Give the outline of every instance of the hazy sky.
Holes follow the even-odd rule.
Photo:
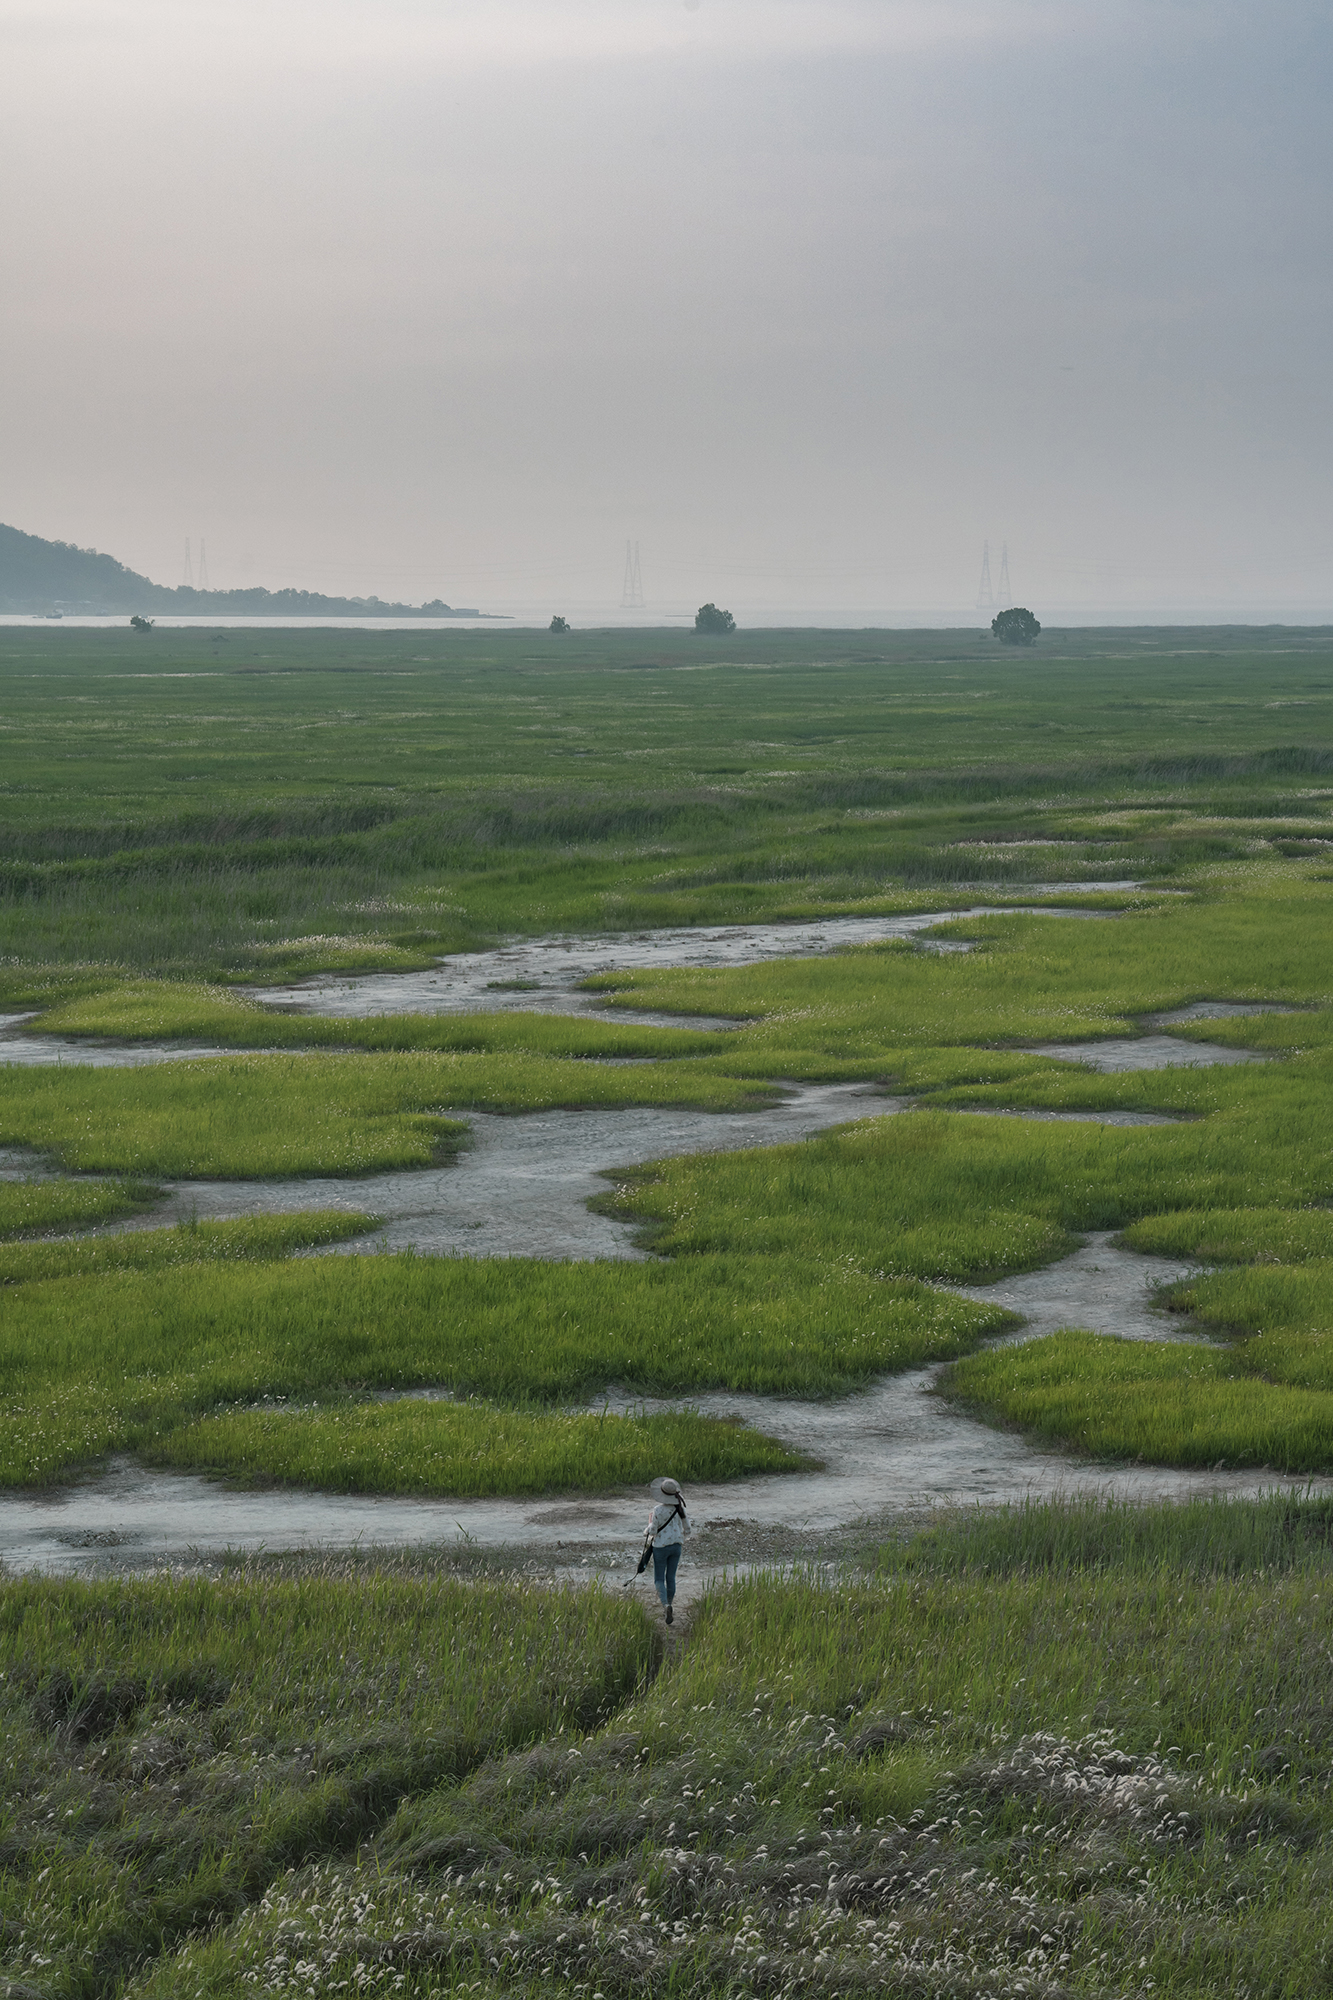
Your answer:
[[[185,539],[204,537],[214,586],[251,582],[592,616],[619,602],[626,537],[638,540],[649,610],[678,613],[712,597],[745,616],[974,617],[983,543],[1007,544],[1014,595],[1042,615],[1333,617],[1333,11],[1324,0],[911,0],[0,0],[0,521],[107,550],[165,583],[181,580]]]

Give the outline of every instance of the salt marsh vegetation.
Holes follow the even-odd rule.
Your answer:
[[[244,1224],[216,1225],[202,1258],[188,1256],[189,1231],[164,1230],[165,1252],[18,1283],[6,1300],[0,1427],[0,1485],[49,1484],[114,1450],[170,1451],[170,1432],[211,1412],[279,1397],[365,1396],[376,1391],[436,1387],[509,1405],[554,1408],[597,1395],[610,1383],[671,1396],[714,1387],[816,1396],[843,1393],[885,1372],[966,1352],[1009,1315],[908,1281],[884,1281],[793,1258],[708,1258],[630,1265],[370,1256],[352,1259],[281,1260],[282,1248],[333,1235],[346,1218],[272,1218],[267,1255],[227,1256]],[[282,1432],[249,1426],[249,1471],[296,1476]],[[379,1461],[388,1489],[420,1490],[407,1459],[392,1454]],[[592,1485],[591,1465],[585,1478],[567,1458],[565,1484]],[[528,1475],[515,1471],[516,1491],[532,1491]],[[331,1440],[321,1462],[330,1477],[335,1453]],[[285,1243],[276,1225],[294,1222]]]
[[[6,724],[22,782],[0,792],[0,1004],[36,1013],[33,1034],[212,1041],[233,1054],[136,1071],[0,1071],[0,1137],[64,1171],[0,1185],[0,1481],[48,1488],[114,1452],[327,1491],[588,1493],[669,1469],[701,1477],[792,1463],[775,1440],[697,1411],[706,1391],[841,1398],[893,1371],[947,1363],[946,1393],[1071,1457],[1315,1470],[1333,1466],[1333,1170],[1330,1147],[1333,650],[1326,635],[1045,635],[1043,656],[1003,661],[964,635],[740,635],[717,663],[676,635],[547,643],[524,634],[159,635],[160,681],[129,680],[122,634],[0,633]],[[1203,1508],[1036,1507],[907,1529],[882,1519],[810,1570],[720,1582],[673,1644],[623,1595],[498,1583],[455,1557],[222,1563],[220,1576],[0,1584],[0,1693],[7,1778],[0,1832],[0,1969],[14,1993],[91,2000],[290,1994],[668,1995],[1310,1995],[1328,1986],[1333,1760],[1328,1506],[1290,1496]],[[365,1175],[458,1158],[471,1112],[578,1106],[762,1107],[796,1082],[887,1087],[915,1108],[800,1143],[620,1171],[605,1204],[643,1232],[643,1263],[305,1254],[365,1234],[367,1210],[77,1236],[141,1219],[159,1180]],[[331,1022],[267,1011],[236,989],[337,970],[407,970],[508,937],[924,910],[966,910],[925,953],[906,940],[816,960],[619,972],[596,981],[596,1018],[527,1011]],[[1155,1347],[1066,1330],[1012,1347],[1003,1310],[940,1288],[1050,1265],[1091,1229],[1199,1267],[1165,1294],[1189,1339]],[[1270,1010],[1170,1028],[1267,1061],[1108,1075],[1033,1050],[1133,1037],[1202,1000]],[[974,910],[1073,883],[1097,923]],[[1159,1116],[1151,1128],[1022,1121],[1027,1112]],[[613,1385],[678,1407],[587,1413]]]
[[[143,1452],[151,1462],[224,1474],[234,1479],[301,1485],[334,1492],[411,1493],[465,1497],[598,1491],[648,1483],[666,1463],[685,1481],[718,1481],[766,1473],[802,1471],[810,1463],[802,1454],[742,1425],[691,1411],[594,1415],[431,1400],[352,1405],[328,1410],[231,1410],[170,1431]]]
[[[122,1990],[131,1973],[185,1936],[240,1911],[295,1862],[350,1850],[407,1796],[468,1773],[493,1750],[591,1727],[641,1683],[654,1656],[653,1638],[637,1609],[608,1597],[552,1597],[549,1593],[446,1579],[314,1575],[284,1581],[245,1576],[221,1583],[163,1578],[116,1585],[6,1582],[0,1631],[0,1709],[4,1718],[5,1792],[0,1964],[14,1991],[90,1998]]]
[[[126,1179],[95,1180],[29,1175],[19,1179],[0,1179],[0,1240],[78,1230],[152,1210],[159,1192],[151,1183]]]
[[[1169,1996],[1317,1992],[1329,1944],[1327,1727],[1328,1631],[1327,1509],[1262,1505],[1144,1510],[1043,1508],[955,1523],[886,1550],[880,1575],[754,1576],[714,1593],[696,1616],[688,1647],[598,1730],[492,1756],[465,1779],[406,1797],[356,1857],[321,1856],[281,1878],[230,1924],[167,1955],[130,1989],[139,1996],[269,1993],[550,1994],[906,1993],[945,1996],[1161,1993]]]

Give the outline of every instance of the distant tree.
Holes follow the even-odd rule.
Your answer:
[[[736,627],[734,618],[730,611],[720,609],[710,601],[698,609],[695,620],[695,629],[697,633],[713,635],[728,635],[734,633]]]
[[[130,620],[131,627],[137,631],[146,632],[152,629],[155,622],[138,614],[133,614]]]
[[[552,617],[548,630],[553,634],[568,634],[571,629],[569,623],[563,616],[557,614]]]
[[[1041,625],[1032,612],[1025,607],[1012,607],[1001,612],[993,619],[991,629],[993,634],[1001,643],[1026,646],[1034,644],[1041,630]]]

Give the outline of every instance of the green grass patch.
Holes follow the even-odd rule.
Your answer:
[[[1322,1143],[1324,1078],[1306,1077],[1269,1088],[1234,1089],[1223,1112],[1179,1127],[1137,1128],[950,1115],[929,1109],[866,1121],[796,1145],[669,1160],[621,1180],[610,1204],[618,1214],[639,1219],[654,1248],[678,1256],[739,1250],[852,1259],[861,1270],[958,1278],[1038,1266],[1069,1250],[1078,1231],[1121,1227],[1152,1210],[1239,1207],[1260,1197],[1305,1202],[1333,1197],[1333,1165]]]
[[[0,1182],[0,1239],[76,1230],[145,1212],[160,1199],[160,1191],[149,1183],[126,1179],[96,1182],[61,1177]]]
[[[0,1245],[0,1284],[13,1285],[128,1271],[147,1272],[236,1259],[266,1261],[284,1257],[297,1250],[321,1247],[367,1234],[376,1225],[376,1217],[351,1211],[318,1210],[217,1221],[186,1221],[170,1227],[93,1238]]]
[[[134,2000],[186,1993],[213,2000],[279,1989],[294,1964],[319,2000],[340,1991],[538,1996],[596,1992],[611,2000],[680,1992],[715,2000],[742,1993],[969,1995],[1150,1992],[1191,2000],[1244,1991],[1297,2000],[1324,1988],[1333,1929],[1326,1892],[1333,1818],[1326,1782],[1333,1697],[1328,1554],[1312,1535],[1299,1563],[1265,1575],[1232,1565],[1235,1550],[1271,1541],[1272,1510],[1183,1523],[1154,1508],[1138,1537],[1091,1566],[1030,1564],[1031,1518],[1012,1514],[994,1529],[986,1573],[899,1572],[882,1580],[752,1577],[711,1595],[673,1669],[583,1741],[495,1756],[458,1785],[411,1797],[358,1858],[306,1867],[216,1935],[196,1939],[144,1977]]]
[[[1235,868],[1198,884],[1193,895],[1098,920],[998,913],[941,927],[937,935],[978,945],[969,955],[921,953],[891,941],[824,958],[777,960],[757,965],[622,972],[595,982],[626,1006],[755,1019],[728,1039],[720,1059],[729,1064],[773,1059],[780,1050],[852,1059],[885,1058],[907,1087],[928,1087],[944,1079],[914,1065],[940,1061],[934,1051],[979,1044],[1002,1053],[1020,1043],[1092,1040],[1136,1032],[1141,1015],[1203,999],[1294,1001],[1321,1010],[1333,1003],[1333,963],[1326,937],[1330,887],[1299,864],[1272,864],[1259,871]],[[1247,1024],[1247,1042],[1286,1051],[1321,1044],[1317,1014],[1288,1017],[1272,1013]],[[1210,1040],[1212,1023],[1199,1023],[1192,1032]],[[1027,1068],[1039,1077],[1046,1067],[1028,1057]]]
[[[1301,796],[1328,771],[1327,635],[1195,634],[1063,634],[1017,674],[985,635],[770,632],[739,636],[725,658],[701,660],[693,634],[587,634],[557,659],[531,634],[297,632],[155,633],[150,658],[132,633],[40,633],[28,628],[0,635],[0,681],[15,783],[0,801],[0,952],[30,965],[99,960],[139,970],[285,977],[321,969],[404,967],[511,932],[592,931],[974,903],[978,880],[1010,893],[1037,882],[1176,877],[1188,865],[1321,848],[1326,802]]]
[[[355,1175],[429,1165],[457,1151],[467,1128],[447,1111],[471,1107],[513,1111],[586,1106],[687,1103],[709,1109],[736,1109],[764,1099],[762,1087],[700,1073],[689,1063],[618,1068],[517,1054],[507,1056],[429,1055],[240,1055],[130,1070],[0,1067],[0,1144],[28,1145],[77,1170],[198,1178]]]
[[[196,982],[126,979],[55,1005],[31,1025],[30,1033],[107,1037],[122,1041],[187,1039],[242,1048],[351,1048],[371,1050],[430,1050],[504,1053],[518,1051],[564,1059],[676,1057],[715,1052],[720,1045],[717,1032],[647,1027],[615,1020],[518,1012],[457,1015],[390,1013],[364,1019],[322,1018],[267,1006],[241,994]],[[518,982],[526,991],[540,982]]]
[[[1128,1248],[1160,1256],[1197,1258],[1201,1263],[1284,1264],[1333,1259],[1333,1213],[1325,1209],[1252,1208],[1225,1210],[1193,1210],[1145,1217],[1123,1230],[1123,1241]]]
[[[1281,1473],[1321,1473],[1333,1468],[1333,1393],[1262,1380],[1247,1373],[1226,1350],[1124,1340],[1074,1330],[967,1358],[948,1369],[940,1387],[970,1410],[1015,1427],[1037,1442],[1071,1447],[1094,1457],[1200,1467],[1265,1467]]]
[[[123,1270],[21,1285],[6,1302],[6,1338],[0,1357],[0,1485],[47,1483],[112,1450],[154,1449],[178,1425],[227,1406],[278,1396],[349,1394],[433,1386],[498,1401],[557,1405],[587,1399],[611,1383],[673,1395],[711,1388],[807,1395],[842,1394],[888,1371],[963,1353],[1009,1318],[999,1309],[794,1258],[694,1258],[671,1264],[555,1264],[515,1260],[431,1259],[402,1255]]]
[[[978,1507],[958,1511],[880,1553],[879,1564],[884,1573],[932,1576],[1043,1574],[1058,1571],[1151,1575],[1182,1572],[1202,1578],[1297,1571],[1315,1576],[1327,1573],[1333,1534],[1333,1500],[1298,1497],[1286,1492],[1240,1503],[1209,1494],[1162,1506],[1088,1496],[1024,1501],[994,1509]]]
[[[1204,1326],[1233,1340],[1232,1353],[1235,1370],[1279,1382],[1333,1391],[1333,1261],[1312,1261],[1293,1266],[1253,1266],[1191,1280],[1173,1289],[1171,1300],[1176,1309],[1189,1312]]]
[[[1328,1258],[1328,1218],[1322,1211],[1189,1210],[1143,1221],[1125,1233],[1131,1245],[1142,1250],[1253,1264],[1187,1279],[1171,1288],[1167,1302],[1228,1343],[1205,1347],[1127,1342],[1076,1331],[963,1359],[947,1371],[941,1387],[981,1415],[1017,1427],[1033,1439],[1107,1458],[1130,1458],[1183,1466],[1271,1467],[1274,1471],[1323,1473],[1333,1469],[1333,1259]]]
[[[640,1684],[653,1659],[653,1639],[637,1606],[594,1592],[570,1594],[438,1579],[314,1574],[302,1581],[3,1582],[0,1586],[0,1706],[5,1738],[4,1868],[0,1875],[0,1979],[59,2000],[100,2000],[164,1947],[245,1907],[291,1866],[321,1855],[350,1853],[387,1820],[402,1797],[463,1776],[494,1751],[592,1725]]]
[[[333,1491],[485,1497],[610,1489],[645,1483],[666,1470],[687,1481],[714,1481],[815,1468],[806,1456],[736,1422],[702,1417],[696,1412],[624,1415],[529,1411],[466,1403],[399,1401],[313,1411],[230,1411],[178,1430],[144,1453],[153,1462],[223,1474],[246,1483],[279,1483]]]

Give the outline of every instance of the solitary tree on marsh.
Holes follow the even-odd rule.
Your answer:
[[[735,620],[729,610],[719,609],[714,603],[709,602],[700,607],[696,613],[695,628],[697,633],[715,635],[729,635],[735,631]]]
[[[1000,612],[992,621],[991,629],[993,634],[1002,644],[1029,646],[1034,644],[1041,630],[1041,625],[1032,612],[1024,607],[1013,607]]]

